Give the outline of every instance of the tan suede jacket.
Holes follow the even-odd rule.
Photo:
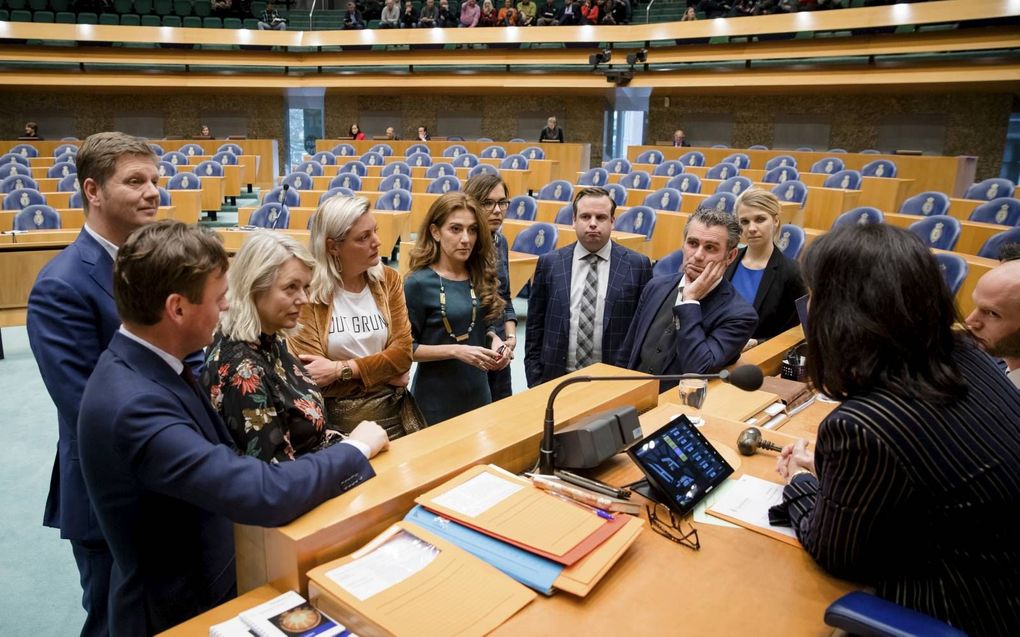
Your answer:
[[[355,359],[362,378],[344,382],[339,380],[321,389],[325,397],[342,397],[355,396],[386,383],[392,378],[402,375],[409,370],[412,362],[412,340],[401,276],[394,268],[384,267],[384,280],[379,283],[369,283],[372,295],[388,326],[389,334],[385,349],[379,353]],[[295,355],[310,354],[327,357],[327,332],[331,319],[332,303],[326,304],[306,304],[302,309],[299,320],[300,328],[288,341],[289,348]]]

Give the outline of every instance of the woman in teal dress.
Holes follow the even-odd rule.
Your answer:
[[[437,199],[428,212],[410,254],[410,273],[405,279],[404,288],[412,334],[413,360],[419,364],[410,388],[428,424],[435,424],[490,403],[491,398],[487,377],[488,372],[505,368],[510,362],[510,357],[494,326],[503,319],[504,301],[500,296],[495,252],[485,218],[475,200],[461,192],[450,192]]]

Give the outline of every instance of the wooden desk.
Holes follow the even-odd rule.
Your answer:
[[[285,592],[268,585],[263,585],[232,600],[159,634],[158,637],[208,637],[211,626],[230,620],[243,612],[270,600]]]
[[[831,631],[823,622],[824,609],[833,601],[856,586],[825,574],[805,551],[745,529],[696,524],[702,546],[699,552],[677,545],[647,529],[593,591],[582,600],[563,593],[535,600],[494,631],[492,635],[557,635],[606,634],[632,618],[639,633],[654,635],[830,635]],[[708,415],[702,431],[715,444],[734,448],[737,437],[746,425]],[[600,477],[612,484],[624,484],[643,476],[623,453],[599,470]],[[735,477],[745,473],[778,482],[773,455],[759,455],[741,458]],[[646,435],[661,427],[679,408],[667,403],[641,416],[641,425]],[[769,614],[767,621],[757,612],[738,612],[739,600],[754,599],[754,608],[782,610]],[[768,436],[780,445],[796,439],[774,431]]]

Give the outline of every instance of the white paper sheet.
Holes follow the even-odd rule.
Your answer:
[[[355,597],[363,601],[405,580],[423,569],[435,559],[439,552],[435,546],[401,530],[373,550],[361,554],[349,563],[327,572],[327,576]]]
[[[698,523],[733,528],[738,528],[740,526],[717,517],[709,515],[706,511],[708,508],[713,507],[715,503],[737,480],[727,479],[710,492],[702,501],[697,504],[693,511],[693,520]]]
[[[768,529],[796,539],[796,534],[791,527],[774,526],[769,523],[768,508],[782,502],[783,485],[744,474],[740,479],[726,481],[732,483],[732,486],[719,495],[710,507],[713,510],[751,525]]]
[[[475,477],[434,498],[433,502],[444,507],[451,509],[462,515],[474,518],[512,495],[525,486],[505,480],[489,473],[482,473]]]

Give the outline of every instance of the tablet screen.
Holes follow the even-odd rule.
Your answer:
[[[713,489],[733,473],[733,469],[689,420],[685,415],[679,415],[653,434],[634,443],[627,451],[630,456],[643,472],[662,503],[677,513],[686,514]]]

